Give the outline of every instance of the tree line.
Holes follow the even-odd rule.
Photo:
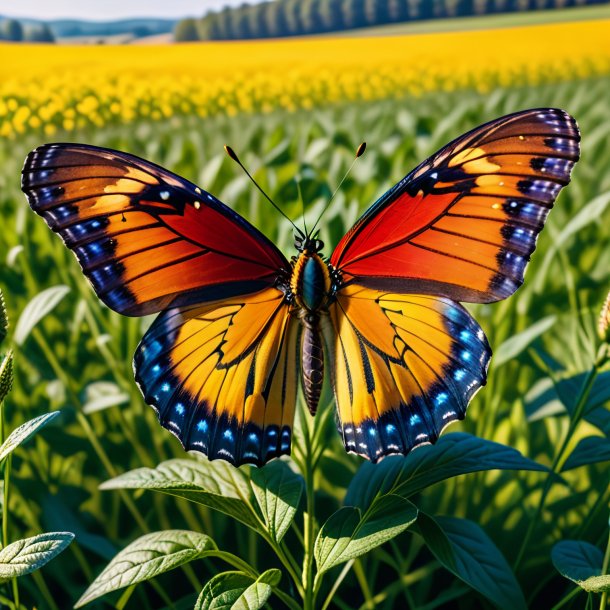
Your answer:
[[[55,42],[55,37],[50,27],[44,23],[33,25],[23,26],[18,20],[12,19],[5,19],[0,22],[0,41],[19,42],[39,42],[50,43]]]
[[[398,22],[532,10],[537,10],[606,3],[608,0],[274,0],[251,5],[245,4],[235,8],[226,7],[218,12],[210,12],[200,19],[184,19],[177,23],[174,33],[175,41],[220,40],[245,39],[292,36],[323,33]]]

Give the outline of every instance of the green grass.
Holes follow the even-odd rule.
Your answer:
[[[610,4],[538,11],[531,11],[480,16],[439,19],[391,24],[329,33],[322,36],[395,36],[441,32],[452,32],[528,26],[588,20],[610,19]]]
[[[573,438],[596,435],[607,439],[610,432],[608,373],[601,378],[586,401],[579,389],[596,356],[595,321],[610,284],[610,195],[610,80],[598,80],[492,91],[489,95],[463,92],[299,112],[136,125],[61,137],[125,150],[149,158],[198,183],[243,214],[292,255],[290,230],[223,152],[222,145],[229,142],[265,189],[295,219],[301,214],[294,177],[300,177],[310,223],[334,189],[362,139],[368,142],[367,152],[346,181],[323,220],[322,236],[329,250],[368,204],[429,154],[454,137],[484,121],[518,109],[548,105],[563,107],[578,118],[583,136],[583,154],[542,235],[522,289],[506,302],[472,307],[498,357],[492,363],[488,385],[475,397],[464,422],[453,427],[515,448],[540,464],[551,466],[568,431],[567,409],[575,409],[579,400],[591,408]],[[37,574],[18,581],[25,607],[69,608],[116,553],[144,532],[185,528],[211,535],[218,545],[260,571],[283,566],[267,545],[245,526],[206,506],[155,493],[99,489],[100,484],[120,473],[184,455],[176,439],[160,427],[152,410],[144,404],[131,376],[131,356],[150,319],[123,318],[104,308],[86,283],[73,256],[28,207],[19,188],[19,174],[26,152],[42,142],[29,137],[0,144],[0,206],[4,228],[0,234],[0,282],[11,319],[15,324],[30,301],[48,287],[65,284],[70,292],[14,346],[14,386],[5,403],[8,430],[50,410],[61,409],[63,413],[12,458],[9,539],[14,540],[46,531],[65,530],[76,533],[75,543]],[[410,497],[427,514],[466,518],[480,525],[512,565],[516,562],[520,543],[530,528],[534,532],[516,574],[531,608],[549,608],[574,591],[574,584],[560,576],[551,563],[551,549],[558,540],[579,539],[605,549],[608,536],[608,463],[601,462],[564,473],[565,483],[550,486],[543,510],[537,511],[547,476],[536,472],[483,472],[440,483]],[[356,561],[330,603],[329,608],[490,608],[481,596],[444,569],[419,536],[408,531]],[[216,556],[193,563],[194,571],[177,571],[136,588],[126,608],[192,608],[200,587],[225,567]],[[323,428],[325,451],[316,473],[315,513],[320,523],[338,508],[362,460],[346,454],[331,424]],[[281,545],[296,554],[300,546],[294,527]],[[117,404],[93,411],[95,397],[115,395]],[[563,607],[584,608],[587,594],[578,592]],[[320,602],[329,593],[340,567],[321,585]],[[527,341],[505,342],[529,329],[533,336]],[[546,330],[538,335],[536,325],[545,320]],[[283,605],[273,596],[271,608]],[[97,600],[89,608],[107,607]],[[285,574],[285,592],[292,594]]]

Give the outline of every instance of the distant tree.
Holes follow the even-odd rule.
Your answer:
[[[422,9],[422,0],[406,0],[407,8],[407,14],[409,20],[415,20],[424,18],[424,12]],[[427,2],[426,4],[428,5],[431,3]]]
[[[55,38],[53,33],[48,24],[39,24],[41,25],[34,26],[29,29],[25,31],[24,39],[33,42],[47,43],[51,43],[55,42]]]
[[[508,0],[492,0],[493,12],[498,13],[507,12],[509,7],[508,6]]]
[[[488,10],[488,0],[473,0],[473,14],[478,15],[482,15],[487,14]]]
[[[341,0],[329,0],[321,2],[319,9],[320,18],[322,22],[322,26],[325,31],[337,31],[343,29],[344,25],[341,7]]]
[[[196,24],[199,40],[217,40],[221,39],[221,34],[219,24],[219,18],[218,13],[210,12],[205,15],[201,19],[197,20]]]
[[[444,0],[438,4],[442,7],[442,16],[447,17],[456,17],[460,12],[460,0]]]
[[[265,4],[265,18],[267,30],[270,37],[280,37],[288,35],[288,26],[286,22],[286,14],[281,2],[277,0]]]
[[[308,34],[318,33],[323,30],[323,23],[320,14],[320,5],[322,4],[321,0],[301,0],[300,5],[300,19],[304,32]]]
[[[7,19],[1,24],[2,26],[1,33],[2,31],[2,38],[7,41],[16,42],[22,41],[24,36],[23,28],[20,22],[14,19]]]
[[[249,5],[243,4],[238,7],[230,11],[230,22],[233,36],[231,37],[234,39],[247,39],[251,38],[250,25],[248,14]]]
[[[365,16],[367,24],[371,25],[375,25],[387,23],[389,21],[388,4],[386,0],[365,0],[364,7]]]
[[[269,36],[266,19],[265,20],[266,6],[269,3],[261,3],[250,6],[247,11],[247,15],[249,22],[249,30],[252,38],[265,38]]]
[[[150,28],[145,25],[135,25],[132,30],[133,34],[136,38],[140,38],[144,37],[149,36],[152,34]]]
[[[174,40],[177,42],[190,42],[199,40],[199,37],[196,20],[192,18],[188,18],[180,21],[176,24],[174,31]]]
[[[342,5],[342,10],[345,27],[349,29],[362,27],[366,25],[365,5],[365,0],[343,0]]]
[[[409,19],[408,9],[408,0],[388,0],[387,4],[388,6],[388,16],[390,21],[395,22],[403,22]]]
[[[235,35],[233,29],[233,25],[232,10],[228,7],[224,7],[218,14],[217,23],[219,35],[219,40],[229,40],[235,38]]]
[[[285,19],[290,35],[298,35],[304,32],[300,16],[300,6],[301,0],[282,0],[281,2],[284,12]]]

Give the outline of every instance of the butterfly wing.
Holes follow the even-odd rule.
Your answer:
[[[521,285],[526,265],[535,247],[537,237],[560,190],[569,182],[571,169],[579,157],[579,132],[575,120],[561,109],[535,109],[508,115],[477,128],[450,143],[409,174],[376,202],[344,237],[332,254],[331,263],[343,274],[344,282],[354,281],[369,288],[393,292],[442,295],[457,301],[490,302],[508,297]]]
[[[266,237],[236,213],[202,189],[156,165],[126,153],[79,144],[50,144],[38,148],[27,157],[22,177],[22,186],[31,206],[64,241],[75,254],[99,297],[112,309],[126,315],[146,315],[173,306],[181,306],[251,293],[273,285],[279,273],[290,268],[284,256]]]
[[[183,308],[172,308],[162,313],[151,326],[138,347],[134,359],[135,376],[147,403],[156,409],[161,424],[177,436],[187,450],[193,449],[204,453],[211,459],[222,458],[234,464],[251,463],[261,465],[274,457],[289,453],[298,379],[298,341],[299,323],[291,314],[282,292],[274,288],[267,288],[257,293]]]
[[[333,359],[332,376],[343,439],[347,451],[356,453],[374,462],[389,454],[407,454],[414,446],[435,442],[446,425],[463,418],[470,399],[485,382],[491,351],[481,328],[462,306],[445,297],[411,294],[393,294],[352,284],[340,290],[330,309],[330,326],[325,335]]]

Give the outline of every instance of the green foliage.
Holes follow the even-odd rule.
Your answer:
[[[60,411],[54,411],[37,417],[23,424],[11,432],[4,442],[0,446],[0,464],[19,446],[26,442],[43,427],[60,415]]]
[[[146,581],[180,566],[205,556],[216,549],[216,545],[209,536],[190,531],[180,530],[166,530],[145,535],[137,539],[116,555],[75,604],[75,608],[81,607],[107,593]]]
[[[62,285],[51,287],[39,293],[27,304],[17,322],[13,339],[19,345],[23,344],[31,332],[43,318],[55,308],[58,304],[70,291],[69,287]]]
[[[196,21],[192,18],[188,18],[180,21],[176,24],[174,31],[174,40],[177,42],[190,42],[199,40],[199,34]]]
[[[515,577],[505,558],[484,531],[475,523],[468,520],[449,517],[441,517],[433,518],[420,512],[417,522],[418,529],[433,554],[443,566],[494,603],[497,607],[508,610],[527,610],[526,601]]]
[[[327,520],[322,527],[315,543],[315,556],[320,575],[336,566],[365,554],[400,534],[416,521],[418,510],[412,503],[397,495],[387,494],[375,499],[366,510],[362,511],[356,507],[346,506],[340,509]]]
[[[68,547],[75,537],[71,532],[53,532],[39,535],[12,543],[0,550],[0,583],[31,573],[39,569]]]
[[[604,447],[610,435],[610,369],[600,356],[595,324],[610,285],[609,175],[608,78],[528,88],[495,89],[486,95],[465,91],[304,111],[203,120],[194,117],[79,133],[70,139],[126,150],[153,160],[202,185],[266,232],[289,256],[292,252],[291,230],[224,156],[221,145],[229,142],[265,189],[299,225],[304,221],[294,177],[300,176],[308,223],[313,221],[347,169],[361,140],[369,145],[320,223],[327,255],[364,208],[444,142],[484,121],[521,108],[548,105],[564,107],[577,117],[583,134],[583,157],[548,219],[521,290],[512,298],[498,304],[469,306],[495,349],[487,385],[472,402],[465,419],[433,445],[419,448],[406,458],[391,457],[374,466],[345,453],[330,411],[320,410],[313,425],[308,415],[295,429],[293,457],[258,470],[187,456],[142,400],[131,374],[131,356],[150,319],[126,319],[107,310],[95,297],[72,256],[26,204],[19,189],[19,175],[25,153],[41,142],[29,136],[12,143],[1,142],[3,221],[8,229],[0,233],[3,287],[9,313],[25,312],[13,348],[14,387],[5,399],[9,430],[52,409],[61,408],[63,415],[3,461],[13,465],[8,504],[16,514],[9,531],[22,538],[47,530],[71,530],[78,534],[72,548],[33,577],[19,579],[19,591],[25,607],[53,607],[39,577],[45,579],[57,608],[71,608],[120,550],[154,530],[162,536],[176,529],[215,539],[205,556],[98,600],[145,610],[169,607],[192,608],[198,602],[228,607],[265,602],[274,609],[375,607],[384,610],[428,607],[435,602],[469,608],[510,599],[518,609],[523,591],[529,608],[551,608],[575,587],[550,568],[552,543],[571,537],[596,543],[607,538],[608,464]],[[421,537],[421,521],[432,518],[443,535]],[[490,565],[481,561],[482,552],[495,559]],[[516,584],[505,562],[515,567]]]
[[[264,607],[272,592],[272,587],[278,584],[281,577],[281,572],[275,568],[267,571],[255,580],[241,572],[227,572],[219,574],[210,580],[202,591],[195,606],[195,610],[258,610]]]
[[[571,540],[564,540],[557,543],[552,550],[552,560],[555,567],[562,576],[574,582],[585,591],[597,593],[610,592],[610,574],[602,575],[603,553],[596,547],[586,542]]]

